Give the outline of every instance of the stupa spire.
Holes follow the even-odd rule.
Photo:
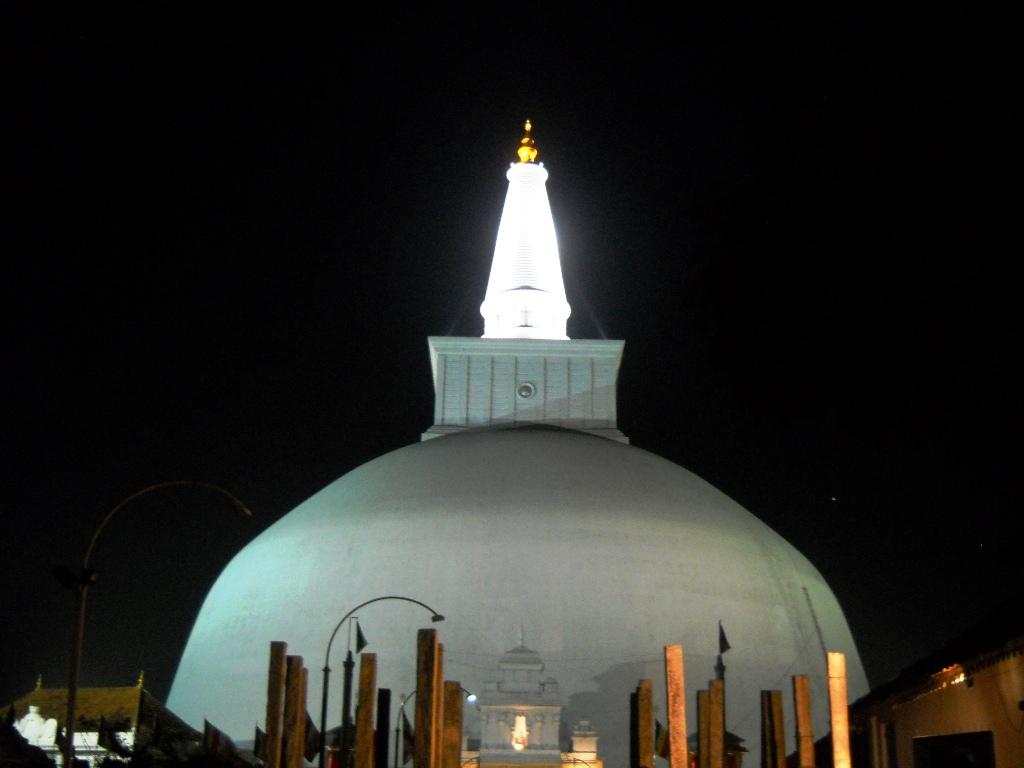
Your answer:
[[[530,120],[526,120],[517,151],[519,162],[512,164],[506,175],[509,185],[499,226],[495,250],[485,298],[480,310],[485,320],[484,338],[567,339],[566,322],[571,310],[566,300],[554,225],[545,185],[548,174],[542,163],[535,163],[538,154]]]
[[[517,154],[521,163],[535,162],[539,151],[535,145],[535,141],[531,135],[532,129],[532,125],[531,120],[527,119],[524,126],[524,135],[520,140],[520,145],[517,151]]]

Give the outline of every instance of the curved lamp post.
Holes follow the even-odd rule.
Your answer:
[[[394,768],[399,768],[399,755],[402,744],[401,736],[404,731],[404,707],[407,700],[416,694],[416,688],[409,693],[402,696],[401,699],[395,726],[395,737]]]
[[[374,598],[364,602],[354,607],[340,619],[331,634],[325,654],[325,662],[323,672],[322,695],[320,725],[319,768],[324,768],[325,762],[326,740],[326,723],[327,713],[330,669],[329,664],[329,656],[333,642],[342,625],[360,609],[370,604],[386,600],[398,600],[412,603],[420,606],[431,613],[431,621],[436,622],[444,621],[445,617],[423,602],[405,596],[387,595]],[[343,751],[345,746],[345,730],[347,723],[342,722],[341,729]],[[345,698],[350,697],[347,689],[344,693]],[[341,768],[348,768],[344,764]]]
[[[65,567],[54,569],[54,574],[62,584],[78,592],[77,614],[72,643],[68,690],[66,724],[66,742],[64,752],[64,765],[68,768],[74,767],[74,743],[78,685],[84,632],[85,614],[88,590],[97,581],[97,572],[90,567],[90,558],[100,535],[112,518],[123,508],[140,497],[154,491],[171,487],[194,486],[214,491],[229,499],[234,507],[245,516],[252,516],[251,511],[234,495],[217,485],[201,481],[178,480],[158,483],[146,487],[125,498],[108,512],[94,531],[82,560],[80,571],[77,575]]]
[[[400,747],[404,745],[404,738],[402,738],[404,731],[404,707],[407,700],[416,694],[416,688],[408,694],[402,695],[398,712],[398,716],[395,727],[395,747],[393,764],[393,768],[399,768],[399,761]],[[460,686],[462,691],[466,694],[465,702],[474,703],[477,699],[476,695],[465,688]],[[461,764],[464,766],[475,762],[479,762],[479,756]]]

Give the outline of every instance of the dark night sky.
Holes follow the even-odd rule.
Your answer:
[[[151,483],[189,477],[220,484],[248,502],[256,517],[236,517],[219,497],[194,489],[153,494],[124,512],[97,546],[82,683],[128,685],[143,668],[151,691],[164,698],[199,603],[220,570],[247,541],[321,487],[368,459],[418,439],[433,413],[426,335],[475,335],[510,163],[523,118],[532,117],[549,182],[572,315],[569,336],[625,338],[619,423],[635,444],[684,465],[738,500],[797,546],[825,575],[846,611],[873,685],[985,616],[1021,577],[1022,522],[1016,484],[1020,363],[1017,292],[1007,264],[1019,257],[1010,105],[1020,102],[1009,22],[961,4],[925,11],[785,12],[670,18],[629,10],[511,6],[487,18],[382,7],[362,19],[166,3],[85,5],[73,10],[23,2],[2,9],[7,129],[5,263],[7,456],[4,466],[0,702],[27,691],[41,671],[48,686],[65,682],[74,598],[47,573],[56,564],[74,565],[99,519],[122,498]],[[729,637],[735,653],[757,638]]]

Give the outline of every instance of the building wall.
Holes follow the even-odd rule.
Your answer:
[[[1019,768],[1024,765],[1024,669],[1024,649],[1018,648],[991,663],[974,669],[957,665],[933,676],[934,686],[913,696],[885,703],[873,711],[878,724],[875,730],[877,746],[870,749],[873,768],[916,768],[914,760],[914,738],[992,731],[994,744],[995,768]],[[887,729],[890,733],[891,744],[886,747],[881,736]],[[891,765],[893,756],[897,765]]]

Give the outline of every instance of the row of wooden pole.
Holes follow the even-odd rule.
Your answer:
[[[302,768],[304,759],[306,735],[306,698],[308,675],[301,656],[288,655],[286,642],[275,641],[270,643],[270,657],[268,679],[265,749],[264,763],[267,768]]]
[[[690,768],[686,723],[683,649],[681,645],[667,645],[664,650],[669,752],[667,756],[670,768]],[[698,753],[702,768],[725,768],[725,689],[723,679],[709,680],[709,688],[697,692],[698,734]],[[845,654],[829,651],[827,659],[833,768],[850,768],[850,755]],[[634,768],[654,768],[655,732],[653,717],[653,688],[651,680],[641,680],[631,698],[631,761]],[[761,768],[786,768],[786,753],[781,690],[763,690],[761,694]],[[809,679],[807,675],[794,675],[792,679],[796,732],[798,768],[814,768],[815,762]]]
[[[444,646],[439,642],[437,631],[433,629],[420,629],[417,638],[417,679],[415,717],[414,768],[460,768],[462,744],[463,687],[459,681],[447,681],[443,679],[443,666]],[[374,768],[371,766],[357,766],[357,768]]]
[[[460,768],[462,739],[463,688],[459,682],[443,680],[444,648],[435,629],[420,629],[417,638],[417,679],[415,717],[414,768]],[[265,768],[302,768],[305,750],[307,713],[306,702],[308,675],[301,656],[287,655],[286,642],[271,642],[268,681],[265,753]],[[354,745],[353,768],[375,768],[375,753],[382,754],[378,737],[388,738],[387,723],[373,723],[374,703],[379,712],[389,712],[390,691],[376,691],[377,654],[362,653],[360,662]],[[689,768],[683,647],[677,644],[664,647],[664,660],[667,712],[668,761],[671,768]],[[703,768],[725,768],[724,680],[711,680],[707,690],[697,691],[698,750]],[[834,768],[850,768],[845,655],[831,651],[828,655],[829,700]],[[635,768],[654,768],[653,686],[650,680],[641,680],[632,698],[631,756]],[[785,768],[786,759],[781,690],[761,691],[761,768]],[[799,768],[815,768],[809,682],[807,675],[794,675],[792,680]]]
[[[415,722],[414,768],[460,768],[462,737],[463,689],[458,681],[443,681],[443,648],[435,629],[420,629],[417,638],[417,676]],[[275,641],[270,644],[264,764],[268,768],[302,768],[305,750],[307,717],[306,700],[308,673],[301,656],[288,655],[286,642]],[[385,754],[389,728],[386,719],[390,706],[390,690],[376,690],[377,658],[374,653],[361,653],[360,661],[352,768],[375,768],[375,754]],[[378,723],[374,724],[374,704],[378,712]],[[347,763],[342,755],[342,768]]]

